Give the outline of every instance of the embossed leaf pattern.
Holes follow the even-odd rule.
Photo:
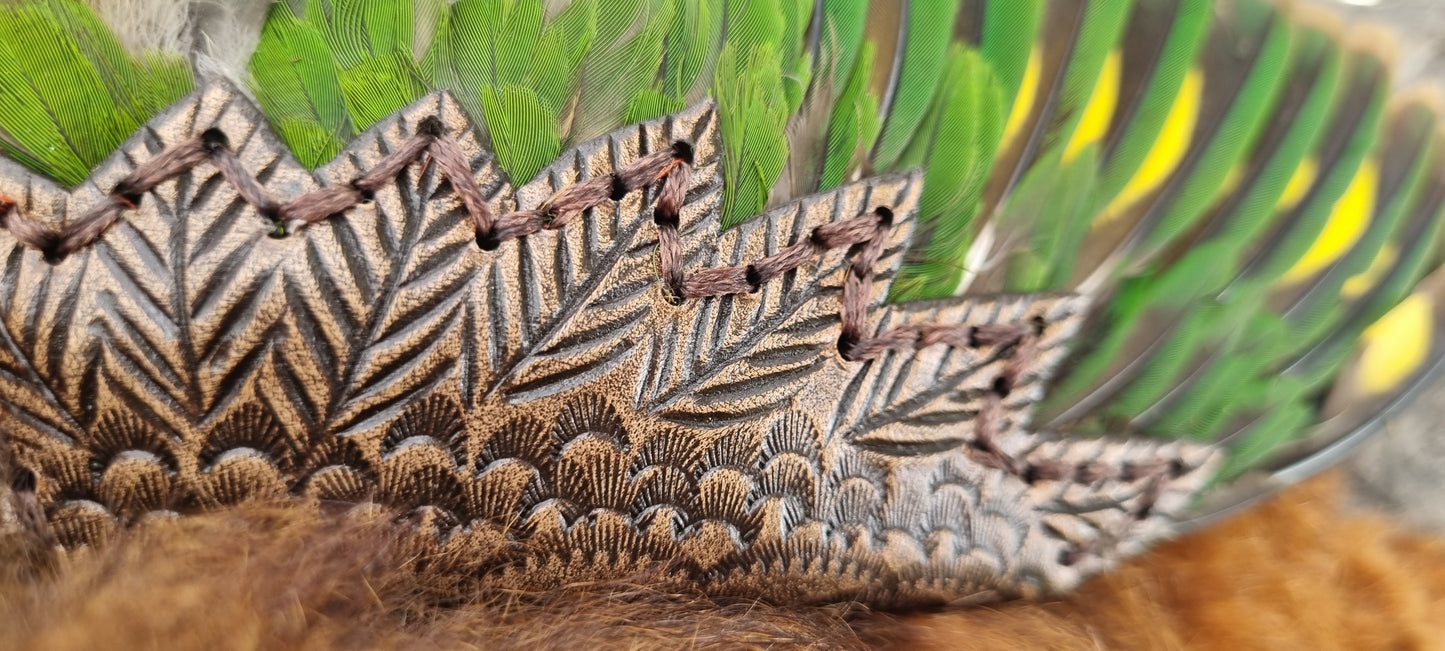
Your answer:
[[[87,424],[84,403],[78,399],[79,383],[65,372],[67,359],[74,363],[73,340],[77,323],[77,297],[85,269],[79,265],[64,270],[48,269],[45,263],[16,246],[7,257],[4,276],[0,278],[0,301],[4,307],[0,344],[0,389],[7,399],[9,415],[37,433],[59,440],[74,440],[82,437]],[[64,195],[33,181],[22,191],[39,204],[53,206],[64,212]],[[10,175],[0,175],[0,191],[13,192],[17,190],[8,180]],[[22,274],[41,279],[38,284],[22,284],[19,280]],[[92,347],[88,354],[93,358],[95,353]]]
[[[117,526],[157,513],[185,512],[289,494],[330,501],[375,502],[407,515],[420,548],[454,552],[506,586],[551,586],[582,579],[629,576],[663,564],[679,584],[788,602],[867,597],[898,604],[984,594],[1024,594],[1068,585],[1161,527],[1208,477],[1210,454],[1201,448],[1047,442],[1025,432],[1028,417],[1084,308],[1068,296],[993,297],[885,307],[888,285],[906,254],[922,179],[915,173],[866,179],[784,205],[719,233],[720,176],[717,116],[709,103],[581,143],[520,188],[504,178],[459,106],[444,93],[425,97],[359,137],[332,163],[311,175],[289,157],[245,98],[220,84],[179,103],[136,135],[86,184],[68,193],[0,160],[0,190],[28,213],[65,223],[156,153],[214,127],[269,195],[284,201],[324,187],[342,187],[407,142],[430,117],[464,154],[480,193],[495,214],[538,208],[569,185],[610,175],[681,140],[695,152],[679,229],[685,272],[747,264],[812,237],[815,228],[887,206],[895,216],[870,286],[868,332],[935,323],[986,325],[1040,322],[1043,334],[1004,404],[996,444],[1013,459],[1051,470],[1038,481],[976,461],[972,431],[985,392],[1010,358],[1007,346],[932,347],[849,363],[837,351],[842,286],[854,251],[833,248],[747,293],[674,303],[659,276],[656,183],[602,202],[566,225],[480,249],[468,210],[430,155],[409,164],[365,203],[276,240],[272,224],[207,162],[158,186],[95,243],[53,266],[0,230],[0,430],[40,479],[39,494],[56,535],[69,547],[104,540]],[[499,539],[517,543],[507,559],[481,556]],[[1140,473],[1145,466],[1168,470],[1167,487]],[[1070,471],[1090,482],[1058,480]]]
[[[969,427],[983,408],[983,398],[1014,352],[1006,346],[977,347],[954,347],[932,357],[892,352],[855,367],[834,412],[831,433],[884,454],[927,454],[966,445],[972,434]],[[1039,342],[1020,378],[1003,402],[1007,419],[998,432],[1006,441],[1015,436],[1025,436],[1032,405],[1040,400],[1056,366],[1063,361],[1067,344],[1081,326],[1088,302],[1075,295],[1049,296],[1005,296],[945,299],[894,306],[876,311],[878,331],[900,326],[934,323],[965,323],[982,326],[1010,323],[1038,323],[1044,328]]]
[[[642,327],[660,298],[655,251],[657,237],[649,206],[656,200],[654,187],[593,208],[589,215],[563,229],[543,231],[518,241],[503,257],[516,259],[493,263],[494,276],[518,288],[517,302],[526,308],[518,317],[516,337],[492,337],[493,345],[516,343],[499,357],[497,386],[509,402],[517,403],[575,388],[596,379],[621,365],[650,335]],[[542,171],[537,179],[517,191],[520,207],[534,208],[564,187],[618,170],[628,161],[671,146],[675,142],[694,143],[694,168],[682,216],[684,223],[715,219],[721,198],[715,113],[709,105],[701,105],[638,128],[627,129],[579,146]]]
[[[72,427],[91,429],[100,416],[95,407],[113,398],[178,438],[185,438],[219,421],[236,402],[249,396],[268,342],[266,332],[282,309],[273,299],[275,266],[280,252],[264,244],[265,223],[211,170],[198,170],[149,194],[134,219],[121,221],[96,245],[53,267],[19,246],[12,247],[5,268],[5,338],[13,365],[8,376],[35,380],[29,390],[45,393],[44,401],[14,402],[19,410],[38,409],[30,420],[57,435]],[[36,214],[77,215],[135,166],[185,137],[195,125],[230,124],[248,163],[276,178],[298,178],[304,171],[280,153],[285,150],[256,123],[254,109],[227,93],[210,93],[173,109],[157,121],[189,128],[144,128],[68,199],[62,191],[32,179],[22,192],[8,186],[0,190],[28,197]],[[194,220],[192,214],[215,215],[214,221]]]
[[[268,331],[282,312],[281,303],[272,299],[279,286],[275,269],[284,252],[265,239],[266,222],[234,194],[215,170],[199,170],[149,194],[137,219],[122,220],[85,255],[95,272],[87,274],[84,289],[95,301],[96,318],[89,327],[103,329],[97,372],[112,379],[97,389],[122,393],[136,412],[150,411],[171,430],[185,437],[217,424],[252,393],[272,338]],[[147,128],[98,178],[101,186],[108,187],[129,168],[175,142],[175,135]],[[299,176],[304,172],[279,153],[285,151],[255,129],[236,134],[236,141],[252,165],[278,173]],[[250,108],[241,102],[218,102],[214,108],[204,105],[186,117],[197,121],[223,121]],[[215,221],[193,220],[192,214],[216,215]]]
[[[375,193],[373,200],[350,211],[344,218],[334,218],[310,228],[294,242],[283,273],[290,308],[286,359],[303,359],[285,380],[298,411],[306,410],[314,427],[340,435],[349,435],[384,423],[402,407],[455,376],[456,350],[464,348],[464,325],[483,291],[476,270],[478,256],[465,211],[436,165],[414,164],[403,169],[395,182]],[[495,210],[504,210],[514,206],[513,192],[490,157],[484,153],[461,108],[446,95],[430,95],[354,141],[338,159],[317,172],[330,185],[346,184],[411,136],[424,118],[435,116],[471,156],[472,172],[484,181],[480,188]]]
[[[654,338],[645,354],[636,395],[638,407],[680,424],[707,426],[733,425],[773,412],[796,396],[829,360],[837,361],[835,344],[844,270],[849,263],[848,250],[834,250],[763,286],[755,293],[702,299],[678,311],[664,335]],[[872,305],[882,304],[888,281],[901,263],[911,230],[921,184],[918,174],[876,177],[787,204],[733,227],[693,255],[693,267],[740,266],[810,237],[814,228],[885,206],[899,214],[877,268]]]

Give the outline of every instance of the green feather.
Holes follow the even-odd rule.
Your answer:
[[[313,168],[332,159],[356,132],[350,121],[343,90],[327,44],[317,29],[295,15],[286,3],[273,4],[267,17],[259,42],[248,67],[253,93],[282,138],[286,141],[303,165]]]
[[[950,295],[964,273],[961,263],[972,241],[978,211],[1004,126],[1004,101],[1002,91],[991,69],[976,50],[956,44],[951,50],[943,87],[930,113],[935,116],[915,139],[927,153],[923,191],[920,199],[919,216],[927,245],[921,256],[905,265],[891,290],[897,298],[932,297]],[[1066,174],[1065,186],[1075,180]]]
[[[1345,320],[1318,343],[1295,358],[1288,366],[1286,373],[1308,378],[1323,378],[1327,381],[1334,376],[1347,360],[1361,332],[1404,299],[1427,272],[1434,253],[1435,243],[1442,231],[1442,212],[1445,208],[1445,182],[1438,167],[1432,171],[1433,183],[1417,188],[1411,197],[1409,225],[1398,234],[1397,242],[1403,248],[1399,258],[1382,280],[1370,291],[1351,305]]]
[[[440,8],[424,0],[417,6],[393,0],[308,0],[304,19],[321,34],[330,49],[353,127],[359,132],[425,94],[427,87],[414,56],[414,38],[416,13],[429,11],[434,15]]]
[[[358,130],[364,130],[425,94],[427,89],[413,60],[409,54],[399,51],[394,51],[369,58],[353,67],[340,71],[338,76],[352,125]]]
[[[1040,150],[1055,155],[1061,153],[1064,145],[1073,136],[1093,93],[1106,59],[1116,46],[1123,31],[1132,2],[1120,0],[1093,0],[1088,3],[1082,23],[1066,65],[1065,77],[1048,122],[1048,128]]]
[[[1121,89],[1120,118],[1112,129],[1097,189],[1096,204],[1101,208],[1121,191],[1140,168],[1163,127],[1189,70],[1194,64],[1208,32],[1210,13],[1209,0],[1177,0],[1172,8],[1173,15],[1165,38],[1159,40],[1157,50],[1152,48],[1138,54],[1126,44],[1124,56],[1124,75],[1126,80]],[[1160,30],[1159,15],[1166,1],[1140,1],[1128,32],[1143,35]],[[1140,69],[1138,81],[1130,83],[1136,67]],[[1138,94],[1131,98],[1130,87],[1137,89]]]
[[[1199,366],[1187,380],[1171,389],[1175,394],[1156,402],[1154,409],[1163,412],[1156,416],[1143,407],[1137,411],[1143,413],[1135,419],[1146,423],[1151,431],[1158,433],[1167,429],[1187,433],[1196,439],[1210,440],[1218,436],[1219,431],[1237,416],[1259,408],[1261,398],[1254,393],[1271,365],[1271,352],[1289,337],[1287,324],[1269,312],[1260,312],[1245,322],[1240,334],[1219,345],[1225,349],[1207,364]]]
[[[786,0],[782,3],[777,4],[766,2],[727,2],[726,29],[727,45],[734,47],[736,52],[742,55],[746,55],[762,47],[771,47],[775,53],[781,53],[786,36],[789,9],[784,6],[796,4],[797,0]],[[736,63],[747,63],[744,58]]]
[[[662,54],[661,71],[651,87],[639,91],[629,103],[626,122],[640,122],[680,110],[692,101],[696,101],[707,88],[702,72],[716,65],[723,23],[723,9],[721,0],[694,2],[690,0],[671,0],[672,22],[665,36]]]
[[[865,160],[879,129],[878,98],[867,90],[875,49],[873,42],[866,42],[861,49],[852,73],[834,105],[828,131],[824,164],[820,175],[819,190],[828,190],[846,181],[850,172],[858,168]]]
[[[483,111],[488,117],[489,131],[498,162],[518,179],[530,179],[543,166],[555,158],[561,147],[556,126],[556,116],[553,110],[543,105],[532,88],[511,84],[483,86],[480,99]]]
[[[27,0],[0,4],[0,151],[38,172],[71,186],[80,182],[147,118],[191,90],[194,82],[183,59],[171,53],[147,52],[138,57],[128,53],[95,13],[81,3],[65,0]]]
[[[592,47],[581,62],[581,77],[576,115],[569,140],[583,140],[595,137],[621,125],[638,94],[650,94],[662,68],[664,40],[673,22],[673,3],[662,0],[650,0],[635,5],[635,11],[616,11],[609,4],[604,10],[600,5],[597,11],[598,32]],[[613,13],[629,14],[635,19],[623,25],[621,18]]]
[[[762,45],[745,58],[741,58],[735,45],[730,41],[720,56],[714,91],[718,104],[724,151],[723,163],[726,186],[723,199],[722,218],[724,228],[757,214],[765,206],[772,187],[786,163],[789,147],[785,131],[788,114],[779,99],[783,89],[781,62],[770,46]]]
[[[1362,162],[1373,147],[1378,137],[1388,83],[1385,73],[1378,62],[1370,59],[1355,58],[1353,75],[1363,78],[1352,81],[1342,95],[1341,102],[1329,128],[1331,142],[1324,143],[1330,149],[1317,154],[1322,163],[1331,163],[1321,171],[1319,181],[1292,221],[1257,254],[1250,271],[1253,277],[1271,279],[1277,278],[1295,264],[1316,239],[1327,223],[1337,201],[1355,178]]]
[[[571,110],[577,83],[576,63],[580,61],[595,31],[591,3],[576,3],[555,20],[545,23],[541,0],[460,0],[438,23],[438,31],[427,59],[439,87],[450,88],[474,115],[480,114],[501,166],[518,182],[528,180],[558,155],[565,140],[562,123],[564,114]],[[624,105],[616,109],[620,114],[628,108]]]
[[[1328,336],[1352,310],[1354,301],[1339,298],[1348,280],[1366,272],[1373,265],[1387,243],[1396,251],[1409,251],[1417,248],[1417,243],[1409,241],[1411,208],[1419,203],[1428,188],[1427,177],[1440,143],[1433,137],[1438,124],[1437,117],[1428,107],[1408,104],[1389,121],[1388,133],[1377,145],[1380,171],[1377,209],[1360,241],[1340,260],[1310,283],[1294,291],[1284,311],[1291,325],[1291,339],[1296,342],[1313,342]],[[1301,346],[1295,345],[1288,350],[1298,350]]]
[[[982,55],[994,71],[1004,97],[1011,109],[1023,81],[1029,60],[1042,25],[1046,0],[990,0],[985,3],[984,21],[979,46]]]
[[[1268,109],[1283,86],[1280,82],[1288,61],[1291,27],[1264,5],[1248,0],[1231,4],[1236,10],[1231,16],[1239,23],[1216,28],[1223,30],[1237,29],[1247,34],[1258,34],[1259,40],[1252,59],[1239,62],[1231,38],[1217,45],[1215,51],[1221,57],[1221,66],[1242,64],[1247,68],[1238,84],[1231,87],[1217,88],[1206,78],[1204,93],[1206,97],[1219,96],[1228,98],[1207,132],[1207,140],[1188,155],[1180,173],[1185,175],[1175,179],[1170,202],[1146,218],[1146,238],[1141,249],[1132,256],[1136,260],[1154,255],[1162,247],[1186,231],[1208,208],[1233,167],[1250,148],[1269,119]]]
[[[706,83],[701,83],[704,70],[715,64],[721,46],[724,4],[723,0],[675,0],[672,24],[667,35],[664,55],[661,93],[683,104],[695,99],[695,93],[706,91]]]
[[[1027,244],[1010,256],[1008,263],[1007,290],[1017,292],[1032,292],[1049,290],[1057,284],[1057,277],[1070,269],[1074,255],[1087,229],[1089,214],[1084,210],[1096,179],[1098,145],[1088,146],[1070,162],[1064,162],[1059,156],[1051,156],[1037,164],[1010,198],[1006,207],[997,218],[1000,223],[1027,226]]]
[[[899,73],[884,100],[885,119],[873,153],[874,166],[881,170],[892,169],[913,137],[939,88],[948,59],[948,54],[958,3],[952,0],[914,0],[908,4],[909,11],[904,20],[906,30]]]
[[[796,113],[803,103],[804,95],[810,84],[813,72],[813,64],[812,53],[803,51],[803,41],[811,19],[813,8],[813,0],[781,0],[777,6],[783,13],[783,29],[776,49],[781,58],[784,71],[784,96],[787,102],[789,113]]]
[[[1428,211],[1415,216],[1416,227],[1406,229],[1403,219],[1420,202],[1425,186],[1422,182],[1434,140],[1428,136],[1434,120],[1426,120],[1424,124],[1410,128],[1379,154],[1390,169],[1382,178],[1379,204],[1368,230],[1348,253],[1277,314],[1267,308],[1258,316],[1280,322],[1279,336],[1217,360],[1200,386],[1183,386],[1183,395],[1153,428],[1160,433],[1172,431],[1207,409],[1228,415],[1272,407],[1249,399],[1240,390],[1279,378],[1295,378],[1300,385],[1315,392],[1328,383],[1345,363],[1352,343],[1367,324],[1401,299],[1422,273],[1428,246],[1416,245],[1424,227],[1437,219]],[[1388,235],[1405,253],[1401,263],[1373,295],[1384,297],[1372,307],[1350,306],[1338,297],[1345,280],[1365,269],[1373,260]],[[1227,419],[1205,424],[1207,435],[1218,436]],[[1251,365],[1240,367],[1244,360],[1251,360]],[[1252,332],[1252,339],[1263,339]]]
[[[821,54],[817,63],[825,72],[822,80],[830,84],[835,89],[845,88],[854,76],[860,57],[869,61],[867,70],[871,71],[871,60],[876,56],[876,52],[862,53],[864,28],[867,18],[868,3],[852,0],[823,0],[819,39]],[[842,94],[836,91],[840,101]]]
[[[1273,110],[1277,117],[1261,138],[1261,144],[1251,156],[1239,188],[1221,199],[1202,236],[1211,244],[1196,244],[1183,256],[1226,270],[1240,270],[1246,251],[1277,213],[1275,208],[1295,171],[1324,133],[1331,103],[1351,97],[1349,87],[1336,87],[1338,59],[1332,46],[1315,34],[1301,37],[1290,77],[1293,85]],[[1230,355],[1260,360],[1264,354],[1253,341],[1264,329],[1250,315],[1262,309],[1276,274],[1247,282],[1234,278],[1235,286],[1221,297],[1228,316],[1203,326],[1203,335],[1194,347],[1174,347],[1175,356],[1158,356],[1148,366],[1174,368],[1174,373],[1146,370],[1142,376],[1150,379],[1135,382],[1114,410],[1145,424],[1176,401],[1189,401],[1191,378],[1207,378],[1209,365],[1231,364]],[[1195,324],[1208,317],[1196,308],[1182,320]],[[1231,352],[1245,329],[1251,334],[1238,344],[1245,349]],[[1203,292],[1218,292],[1223,285],[1203,285]],[[1170,297],[1171,302],[1194,297]],[[1198,406],[1184,409],[1191,413],[1199,411]],[[1209,356],[1203,361],[1196,361],[1201,353]],[[1186,269],[1189,261],[1177,266]],[[1279,321],[1271,315],[1269,323]]]
[[[189,62],[184,58],[174,53],[152,50],[143,53],[137,63],[139,83],[135,90],[140,95],[134,100],[144,107],[144,111],[138,118],[144,120],[161,111],[194,89],[195,81]]]
[[[1239,252],[1249,241],[1242,236],[1226,236],[1196,240],[1186,254],[1167,265],[1150,265],[1128,283],[1131,290],[1119,298],[1129,302],[1113,306],[1098,327],[1100,344],[1084,352],[1081,360],[1062,376],[1044,409],[1056,427],[1103,408],[1132,385],[1181,371],[1193,348],[1213,341],[1188,310],[1208,291],[1222,287],[1237,271]],[[1230,170],[1251,150],[1271,115],[1290,53],[1289,27],[1276,21],[1273,13],[1259,4],[1244,0],[1230,23],[1216,26],[1206,60],[1227,61],[1206,76],[1205,90],[1209,102],[1184,162],[1144,211],[1124,245],[1138,244],[1142,234],[1166,242],[1196,222],[1217,199]],[[1268,212],[1303,153],[1298,143],[1279,154],[1270,174],[1256,173],[1247,186],[1256,196],[1238,205]],[[1248,211],[1243,215],[1228,212],[1217,216],[1216,228],[1248,221]],[[1296,138],[1310,137],[1320,129],[1317,120],[1300,121]],[[1155,255],[1134,250],[1131,258],[1149,260]],[[1316,93],[1315,106],[1330,95]],[[1160,389],[1155,381],[1146,391]],[[1170,334],[1174,328],[1185,328],[1179,334]],[[1137,396],[1133,403],[1148,402]],[[1279,124],[1292,124],[1286,117]]]
[[[1240,186],[1219,201],[1200,238],[1167,273],[1216,281],[1196,284],[1194,292],[1180,292],[1177,287],[1159,297],[1158,307],[1150,320],[1114,325],[1131,331],[1159,325],[1158,308],[1169,311],[1189,304],[1173,335],[1166,334],[1168,342],[1150,357],[1110,411],[1113,415],[1132,417],[1149,408],[1177,383],[1199,354],[1238,334],[1241,326],[1266,298],[1266,287],[1278,274],[1235,287],[1224,298],[1191,305],[1209,293],[1221,290],[1233,270],[1239,269],[1248,247],[1275,214],[1275,208],[1298,166],[1323,133],[1332,100],[1349,97],[1345,92],[1336,93],[1338,58],[1326,41],[1306,35],[1297,42],[1290,76],[1292,87],[1271,110],[1275,118],[1260,139],[1260,146],[1249,156]],[[1225,318],[1214,318],[1215,309],[1224,309]],[[1213,270],[1200,276],[1200,267]]]
[[[577,70],[597,39],[598,22],[597,5],[594,0],[574,0],[559,14],[548,20],[546,36],[554,34],[561,45],[565,55],[563,61],[566,73],[574,77],[578,75]]]
[[[1073,263],[1091,220],[1100,151],[1097,145],[1085,145],[1093,153],[1064,162],[1065,151],[1093,96],[1106,60],[1117,45],[1132,5],[1128,2],[1090,2],[1083,7],[1077,32],[1062,64],[1062,79],[1053,83],[1054,92],[1042,99],[1042,113],[1029,142],[1025,143],[1020,162],[1027,167],[1017,187],[1006,190],[997,222],[1008,227],[1010,233],[1027,233],[1029,244],[1010,256],[1004,287],[1011,291],[1040,291],[1059,288],[1072,273]],[[1028,208],[1019,209],[1013,204],[1020,203]]]
[[[628,107],[626,121],[630,123],[648,120],[660,116],[679,111],[686,107],[684,101],[658,90],[652,89],[646,89],[634,97]]]
[[[1294,433],[1314,421],[1315,413],[1309,406],[1291,401],[1269,411],[1240,433],[1226,460],[1224,467],[1218,472],[1218,477],[1223,480],[1232,479],[1265,460],[1284,443],[1291,439]]]

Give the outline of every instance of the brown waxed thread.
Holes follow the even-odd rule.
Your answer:
[[[54,263],[91,244],[155,187],[209,160],[243,200],[277,224],[276,235],[283,236],[371,200],[375,192],[394,180],[404,167],[428,154],[458,195],[473,223],[479,246],[489,250],[510,239],[524,237],[546,228],[561,228],[581,214],[614,197],[662,181],[653,212],[659,235],[659,268],[664,281],[671,290],[675,301],[756,291],[760,285],[798,267],[827,250],[844,246],[858,247],[845,281],[840,350],[848,360],[871,359],[891,350],[903,351],[941,343],[955,344],[963,339],[960,326],[901,327],[869,340],[862,339],[874,263],[882,256],[893,213],[883,206],[868,214],[820,226],[806,239],[749,265],[684,272],[679,218],[689,184],[693,151],[685,142],[644,156],[612,175],[595,177],[563,188],[537,208],[494,216],[473,177],[468,160],[457,143],[445,137],[439,120],[431,116],[419,123],[417,132],[368,171],[348,183],[313,190],[283,204],[275,201],[229,148],[225,134],[214,128],[156,154],[121,180],[109,195],[57,233],[15,210],[15,202],[0,196],[0,223],[22,243],[41,252]]]
[[[1032,326],[1021,324],[1004,324],[977,326],[970,329],[966,346],[1002,346],[1011,351],[1000,374],[984,394],[984,405],[974,422],[974,437],[966,451],[969,457],[983,466],[1006,472],[1032,485],[1040,481],[1068,481],[1090,484],[1105,480],[1146,481],[1137,507],[1129,513],[1131,523],[1147,519],[1159,497],[1166,479],[1181,474],[1183,469],[1178,462],[1159,460],[1143,464],[1129,462],[1116,467],[1096,462],[1087,462],[1072,466],[1056,461],[1031,462],[1011,455],[998,445],[996,436],[1007,413],[1003,402],[1021,379],[1028,360],[1036,356],[1044,324],[1037,320]],[[1087,544],[1062,552],[1058,562],[1066,566],[1074,565],[1088,555],[1098,554],[1098,550]]]
[[[642,157],[611,175],[595,177],[563,188],[537,208],[494,216],[475,180],[466,155],[456,142],[446,137],[440,120],[431,116],[418,124],[418,131],[371,169],[347,184],[316,189],[283,204],[272,198],[229,148],[225,135],[216,128],[162,151],[125,176],[109,195],[57,233],[18,211],[14,201],[0,194],[0,226],[54,263],[91,244],[155,187],[209,160],[243,200],[277,224],[277,235],[285,235],[365,203],[408,165],[428,155],[454,189],[472,221],[480,248],[491,250],[508,240],[564,226],[587,210],[661,180],[653,217],[658,230],[659,271],[675,302],[713,296],[747,293],[834,248],[854,247],[844,282],[838,348],[844,360],[865,361],[891,351],[906,352],[941,344],[959,347],[1012,347],[1012,353],[976,421],[975,439],[968,453],[980,463],[1030,481],[1070,479],[1087,482],[1134,475],[1138,470],[1029,464],[1006,454],[993,440],[1005,416],[1003,401],[1035,354],[1043,325],[1007,324],[975,326],[926,324],[895,327],[870,339],[863,338],[874,266],[883,253],[894,216],[888,207],[817,227],[807,238],[748,265],[684,272],[679,219],[689,185],[693,153],[690,145],[682,142]],[[1153,500],[1146,499],[1135,517],[1145,517]],[[1148,477],[1162,477],[1171,467],[1152,471]]]

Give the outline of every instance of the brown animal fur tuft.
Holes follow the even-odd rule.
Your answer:
[[[1429,648],[1445,638],[1445,625],[1434,615],[1445,611],[1445,541],[1401,532],[1379,518],[1345,514],[1338,502],[1336,481],[1326,480],[1296,488],[1253,512],[1159,549],[1092,583],[1066,601],[893,615],[852,607],[790,609],[659,592],[638,581],[576,587],[550,594],[504,592],[427,574],[423,556],[391,544],[387,524],[371,517],[325,518],[295,507],[255,505],[193,518],[150,521],[103,548],[75,554],[37,579],[6,572],[0,584],[0,649],[162,648],[644,648],[855,648],[883,646],[972,649]]]

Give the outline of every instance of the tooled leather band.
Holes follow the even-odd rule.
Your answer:
[[[479,248],[493,251],[503,243],[548,229],[559,229],[604,202],[657,184],[653,221],[657,228],[659,273],[675,301],[749,293],[835,248],[848,247],[851,259],[843,285],[838,348],[843,360],[868,361],[891,351],[909,352],[941,344],[961,348],[1001,347],[1007,360],[985,397],[984,409],[977,415],[967,453],[976,462],[1032,483],[1039,481],[1074,481],[1088,483],[1102,479],[1149,479],[1153,487],[1182,471],[1176,463],[1159,462],[1136,467],[1071,466],[1048,460],[1036,461],[1008,454],[996,443],[1006,415],[1003,402],[1032,362],[1045,325],[1042,319],[1002,325],[923,324],[894,327],[873,337],[865,337],[874,266],[881,257],[895,216],[888,206],[815,228],[808,236],[750,264],[685,272],[681,238],[681,211],[691,181],[693,146],[681,141],[641,157],[613,174],[594,177],[565,187],[537,207],[493,215],[460,144],[445,135],[440,120],[434,116],[421,121],[416,132],[367,171],[347,183],[321,188],[284,202],[273,198],[230,148],[224,132],[214,128],[161,151],[120,180],[106,197],[57,232],[20,211],[13,200],[0,194],[0,223],[21,243],[41,252],[47,261],[57,263],[94,242],[157,186],[209,161],[245,202],[275,224],[274,237],[282,237],[371,201],[376,192],[394,181],[405,166],[429,157],[455,191],[474,227]],[[1146,494],[1134,518],[1146,519],[1154,496]]]

